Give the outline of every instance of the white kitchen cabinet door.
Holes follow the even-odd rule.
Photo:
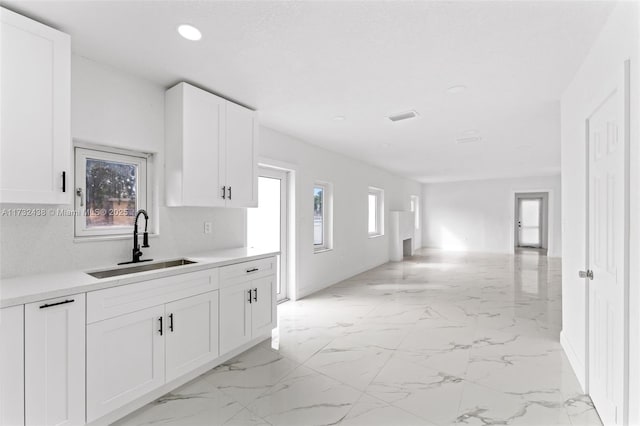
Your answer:
[[[17,306],[0,309],[0,426],[24,425],[24,305]]]
[[[210,93],[185,83],[180,83],[167,91],[165,99],[166,153],[165,157],[166,177],[166,198],[168,206],[202,206],[206,207],[225,206],[225,199],[223,198],[224,170],[219,167],[224,164],[225,109],[227,101]]]
[[[226,115],[226,141],[225,145],[226,163],[226,183],[228,190],[227,207],[258,207],[258,181],[256,157],[258,124],[257,114],[253,111],[233,103],[227,102]]]
[[[218,291],[210,292],[169,303],[165,307],[166,335],[166,382],[171,381],[214,359],[218,356]]]
[[[225,354],[237,348],[251,339],[251,311],[249,300],[251,296],[250,289],[250,282],[245,283],[241,283],[220,289],[220,355]]]
[[[25,425],[81,425],[85,423],[85,293],[38,302],[25,305]]]
[[[251,319],[252,327],[252,336],[255,337],[270,333],[275,325],[275,310],[276,306],[275,283],[275,275],[274,275],[251,281],[251,286],[253,290],[253,300],[251,306],[252,315]]]
[[[0,203],[67,204],[71,202],[70,194],[73,186],[70,174],[71,154],[70,107],[70,39],[68,35],[6,9],[0,7],[0,50],[2,57],[0,64],[0,122]]]
[[[87,421],[90,422],[163,385],[165,377],[165,342],[166,324],[164,320],[164,305],[162,305],[87,325]]]

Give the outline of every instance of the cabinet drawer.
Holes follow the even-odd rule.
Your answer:
[[[218,289],[219,285],[219,273],[218,268],[161,278],[87,293],[87,323],[92,323],[158,305]]]
[[[267,258],[226,266],[220,268],[220,288],[235,284],[240,281],[250,280],[270,275],[276,273],[277,268],[276,257],[275,256]]]

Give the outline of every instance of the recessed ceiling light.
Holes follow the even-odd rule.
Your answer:
[[[344,116],[336,116],[332,118],[335,120],[333,121],[342,121],[346,120],[346,117]]]
[[[464,92],[467,88],[466,86],[462,85],[457,85],[455,86],[454,86],[447,88],[447,92],[452,93],[450,94],[455,94]]]
[[[391,144],[389,143],[384,143],[382,146],[385,148],[390,148],[391,146]]]
[[[201,39],[202,37],[200,30],[193,26],[188,24],[183,24],[178,26],[177,30],[181,36],[188,40],[197,41]]]

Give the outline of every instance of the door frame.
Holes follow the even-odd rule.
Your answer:
[[[623,360],[622,373],[623,377],[622,402],[622,419],[619,423],[626,426],[629,420],[630,362],[630,312],[629,308],[630,284],[630,163],[630,145],[631,125],[630,60],[626,59],[623,64],[623,83],[624,109],[623,114],[624,118],[622,144],[624,152],[623,190],[623,206],[624,218],[623,245],[624,249],[622,270],[623,278],[623,313],[622,317],[623,335]],[[591,266],[589,261],[590,255],[590,219],[589,210],[590,200],[590,155],[589,122],[592,112],[596,111],[608,97],[607,93],[612,93],[612,84],[618,90],[620,82],[618,78],[619,74],[615,73],[615,82],[603,82],[602,97],[592,97],[599,101],[590,103],[588,110],[590,115],[584,119],[585,127],[585,203],[584,207],[585,215],[585,270],[589,270]],[[585,362],[584,366],[585,376],[585,393],[590,394],[590,294],[590,280],[585,277]]]
[[[511,253],[515,253],[518,247],[516,245],[516,237],[517,223],[518,219],[516,215],[517,209],[515,205],[516,195],[541,194],[547,194],[546,206],[547,216],[547,248],[547,256],[555,257],[559,257],[560,253],[555,252],[556,248],[554,242],[555,229],[557,225],[555,219],[555,190],[552,188],[543,188],[521,189],[512,189],[508,207],[511,212],[511,225],[509,233],[509,242],[510,248],[508,249]]]
[[[285,293],[283,298],[276,292],[277,301],[280,302],[288,300],[288,243],[289,228],[288,211],[289,188],[288,187],[289,173],[285,170],[265,165],[258,165],[257,175],[259,180],[261,177],[280,180],[281,181],[280,220],[280,250],[278,270],[278,282],[275,287],[279,287]]]
[[[286,162],[265,157],[258,157],[258,168],[276,170],[287,173],[287,185],[286,189],[287,193],[286,208],[287,215],[286,226],[286,249],[281,251],[281,258],[286,266],[281,268],[281,276],[285,276],[286,284],[287,299],[293,301],[297,300],[297,266],[296,235],[297,231],[296,224],[296,165]],[[245,246],[247,241],[247,235],[245,235]],[[257,174],[260,176],[260,169]]]

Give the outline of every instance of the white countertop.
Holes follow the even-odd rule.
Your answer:
[[[23,276],[0,280],[0,308],[67,296],[74,294],[103,289],[137,282],[206,269],[278,255],[278,251],[247,248],[236,248],[232,249],[219,250],[183,257],[197,263],[100,279],[89,276],[86,272],[92,272],[119,267],[115,265],[106,265],[101,268],[94,268],[83,271],[73,271],[54,273]],[[173,257],[168,259],[154,259],[153,263],[177,259]],[[121,265],[122,269],[136,265]]]

